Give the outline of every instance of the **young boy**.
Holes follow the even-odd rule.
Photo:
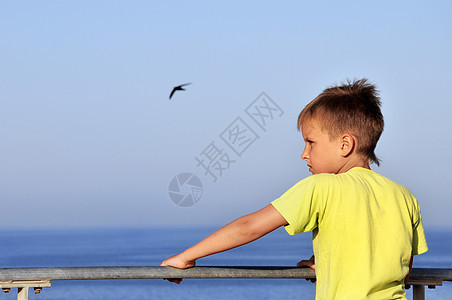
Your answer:
[[[227,250],[253,241],[283,225],[290,235],[302,232],[313,231],[313,245],[315,257],[297,264],[315,269],[317,278],[316,299],[405,299],[404,281],[409,275],[412,263],[412,256],[428,251],[418,203],[408,189],[370,170],[370,163],[380,164],[374,151],[384,126],[378,93],[373,85],[363,79],[326,89],[303,109],[298,118],[298,125],[306,145],[301,157],[306,161],[310,171],[313,175],[299,182],[280,197],[262,209],[233,221],[190,248],[163,261],[161,265],[182,268],[194,267],[196,259]],[[181,279],[172,281],[180,283]]]

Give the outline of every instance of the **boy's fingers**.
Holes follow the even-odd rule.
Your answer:
[[[303,260],[297,263],[298,268],[299,267],[309,267],[313,269],[315,269],[315,264],[310,260]]]
[[[297,263],[298,268],[299,267],[308,267],[315,270],[315,264],[311,263],[313,262],[309,260],[303,260]],[[309,281],[315,284],[316,280],[315,278],[306,278],[306,281]]]
[[[315,270],[315,257],[314,255],[308,260],[302,260],[299,262],[297,264],[298,267],[304,267],[302,266],[309,267]]]
[[[179,284],[181,283],[183,279],[181,278],[166,278],[163,280],[166,280],[170,282],[177,283],[175,284]]]
[[[297,264],[298,267],[308,267],[315,270],[315,257],[313,256],[308,260],[302,260],[299,262]],[[315,284],[316,280],[315,278],[306,278],[307,281],[310,281]]]

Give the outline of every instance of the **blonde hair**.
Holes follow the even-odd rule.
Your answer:
[[[379,160],[374,152],[378,141],[383,131],[384,125],[384,120],[380,109],[381,104],[377,89],[374,85],[368,83],[366,78],[352,81],[348,80],[345,84],[330,87],[326,89],[303,109],[299,115],[297,126],[300,131],[303,123],[314,119],[319,122],[322,131],[327,132],[332,139],[344,133],[351,133],[357,140],[357,153],[361,154],[372,163],[379,165]]]

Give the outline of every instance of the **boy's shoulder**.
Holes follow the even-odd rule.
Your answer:
[[[345,187],[349,185],[357,185],[364,184],[369,186],[389,188],[402,190],[404,193],[411,194],[410,190],[406,187],[385,176],[370,169],[363,168],[359,167],[354,167],[346,172],[339,174],[326,173],[316,174],[306,178],[301,182],[325,187],[330,186]]]

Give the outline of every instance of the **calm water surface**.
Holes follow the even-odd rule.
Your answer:
[[[55,267],[78,266],[158,266],[162,260],[185,249],[212,232],[216,228],[171,228],[172,229],[112,229],[28,231],[0,231],[0,264],[1,268],[12,267]],[[44,288],[41,294],[34,295],[30,289],[30,299],[202,299],[315,299],[315,285],[302,279],[186,279],[180,286],[163,280],[103,280],[81,281],[52,281],[52,288]],[[289,236],[282,228],[259,240],[237,249],[198,260],[198,266],[224,266],[231,265],[257,266],[261,265],[274,266],[293,266],[301,259],[308,259],[312,254],[311,237],[310,233]],[[430,251],[415,258],[415,267],[452,268],[452,231],[436,230],[426,230]],[[426,299],[452,299],[452,282],[433,290],[426,290]],[[17,299],[17,289],[7,294],[0,294],[0,299]],[[408,300],[412,297],[409,289]]]

